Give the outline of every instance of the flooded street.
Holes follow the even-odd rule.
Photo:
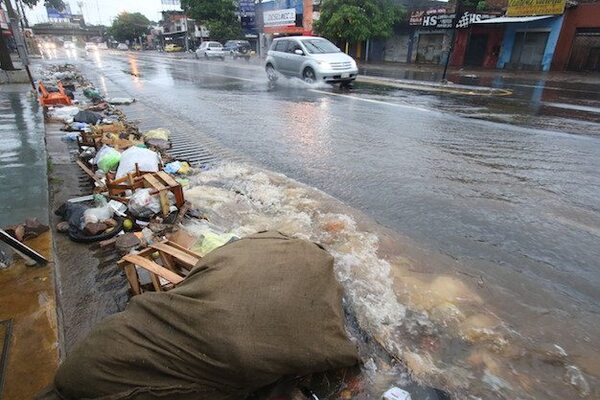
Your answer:
[[[212,141],[256,165],[287,176],[334,197],[381,224],[357,224],[337,214],[305,217],[307,192],[276,192],[264,176],[232,167],[210,173],[201,183],[224,182],[257,200],[249,209],[259,211],[244,221],[248,227],[261,228],[264,221],[284,215],[286,226],[305,230],[310,239],[326,241],[340,262],[339,270],[364,286],[347,286],[353,294],[372,301],[362,289],[371,285],[392,288],[391,297],[377,319],[386,350],[400,353],[417,378],[451,388],[453,393],[476,393],[487,398],[569,398],[593,396],[600,378],[600,291],[600,245],[600,97],[597,86],[583,87],[565,84],[549,90],[524,82],[495,83],[514,92],[511,96],[483,96],[420,92],[360,83],[348,92],[326,86],[312,87],[292,80],[269,86],[262,68],[242,62],[217,62],[178,60],[155,54],[94,54],[72,60],[106,95],[135,97],[137,102],[153,112],[142,116],[144,122],[171,129],[176,137],[183,122],[192,129],[184,134],[189,143]],[[341,240],[317,233],[316,228],[341,221]],[[376,241],[371,234],[381,234],[379,248],[388,254],[384,262],[373,254]],[[236,202],[215,189],[212,199],[222,205]],[[348,248],[361,249],[362,259],[346,258]],[[269,204],[269,194],[279,201]]]

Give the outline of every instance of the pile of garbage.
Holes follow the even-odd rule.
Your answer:
[[[135,123],[129,121],[123,112],[116,105],[130,104],[136,100],[127,98],[105,98],[95,86],[81,75],[73,65],[59,65],[40,72],[47,87],[56,87],[59,81],[69,89],[74,100],[71,105],[45,107],[46,120],[62,123],[64,133],[63,140],[70,142],[78,155],[77,163],[94,183],[93,193],[67,202],[54,212],[65,221],[56,228],[60,232],[67,233],[72,240],[82,242],[106,240],[120,233],[160,227],[161,232],[167,230],[166,225],[172,228],[185,204],[182,187],[188,184],[187,175],[193,172],[189,163],[184,160],[175,160],[167,152],[171,146],[169,130],[161,128],[141,132]]]

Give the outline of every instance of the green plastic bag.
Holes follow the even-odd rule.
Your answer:
[[[118,151],[114,150],[115,151],[107,152],[98,162],[98,167],[106,173],[112,170],[115,170],[119,164],[121,155]]]
[[[192,248],[192,251],[196,252],[203,256],[209,253],[215,249],[224,245],[236,237],[231,234],[219,234],[209,231],[203,232],[203,236]]]

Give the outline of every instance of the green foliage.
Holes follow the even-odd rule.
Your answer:
[[[118,41],[132,40],[148,33],[150,21],[142,14],[138,12],[133,13],[121,12],[115,19],[112,24],[108,29],[108,34],[114,37]]]
[[[233,0],[181,0],[181,6],[187,16],[196,20],[197,22],[206,26],[210,32],[210,36],[212,40],[223,41],[240,38],[242,34],[240,23],[236,15],[238,8],[236,4]]]
[[[210,33],[210,39],[218,41],[222,43],[228,40],[241,39],[242,33],[241,26],[237,23],[226,22],[219,20],[210,20],[205,24]]]
[[[373,38],[386,38],[392,34],[394,25],[402,18],[404,10],[391,0],[322,0],[320,19],[314,23],[315,32],[336,42],[346,41],[351,42],[358,42]]]

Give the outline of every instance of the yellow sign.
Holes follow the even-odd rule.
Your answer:
[[[554,15],[562,14],[564,11],[566,0],[508,0],[508,6],[506,15],[511,17],[518,16]]]

